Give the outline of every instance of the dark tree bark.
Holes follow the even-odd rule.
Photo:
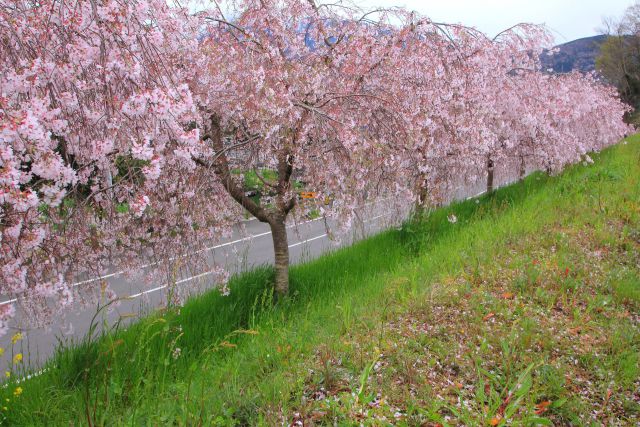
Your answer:
[[[487,160],[487,182],[486,193],[490,193],[493,192],[494,188],[494,163],[491,157],[489,156]]]
[[[526,174],[526,164],[525,157],[524,155],[520,155],[520,163],[519,176],[519,180],[521,181],[525,178]]]
[[[275,289],[278,295],[287,295],[289,288],[289,277],[288,273],[289,261],[288,240],[287,236],[285,218],[281,217],[279,218],[275,218],[269,223],[271,228],[275,259]]]
[[[428,181],[426,176],[420,175],[418,182],[418,197],[416,201],[415,209],[417,214],[421,214],[427,210],[429,202],[429,194]]]

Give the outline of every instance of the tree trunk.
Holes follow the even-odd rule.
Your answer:
[[[269,222],[272,233],[272,237],[275,257],[275,289],[278,295],[282,296],[288,294],[289,282],[288,270],[289,264],[289,256],[287,235],[284,217],[282,216],[273,219]]]
[[[526,174],[526,164],[524,155],[521,155],[520,157],[520,161],[519,180],[521,181],[525,178]]]
[[[487,161],[487,185],[486,192],[487,194],[493,192],[494,188],[494,163],[490,156]]]
[[[428,208],[429,196],[428,182],[426,177],[421,176],[418,180],[417,191],[418,196],[416,202],[415,209],[417,214],[421,214]]]

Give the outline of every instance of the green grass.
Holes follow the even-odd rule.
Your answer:
[[[277,425],[300,421],[319,424],[471,425],[512,424],[632,425],[640,420],[640,330],[638,325],[640,238],[640,137],[632,137],[631,143],[606,150],[592,166],[576,165],[556,178],[538,174],[493,194],[437,210],[426,217],[291,269],[291,298],[275,302],[271,286],[272,270],[265,268],[233,278],[229,297],[214,291],[190,301],[178,311],[169,309],[96,341],[59,351],[46,374],[17,385],[11,382],[0,393],[6,425]],[[459,218],[454,225],[446,219],[452,212]],[[17,386],[23,393],[14,397]]]

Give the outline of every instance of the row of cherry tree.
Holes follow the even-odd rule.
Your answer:
[[[79,278],[97,277],[114,267],[134,269],[143,264],[174,282],[178,269],[207,264],[206,245],[229,234],[240,206],[272,229],[278,293],[287,293],[289,257],[285,221],[313,207],[313,202],[302,205],[292,183],[297,179],[319,194],[317,207],[347,225],[359,206],[382,195],[424,205],[443,200],[462,176],[471,181],[487,178],[491,187],[494,165],[517,158],[523,172],[533,167],[555,171],[617,140],[628,131],[621,119],[625,109],[612,89],[583,74],[551,75],[539,71],[539,54],[552,41],[544,28],[520,24],[492,38],[465,26],[440,24],[402,9],[363,11],[343,3],[321,4],[311,0],[241,0],[189,9],[160,0],[0,0],[0,294],[19,296],[26,309],[39,313],[68,306],[80,290],[71,284]],[[268,206],[246,196],[239,171],[254,171],[276,197]],[[1,306],[3,322],[14,313],[10,304]],[[261,175],[264,167],[277,171],[275,181]],[[319,201],[331,198],[330,207]]]

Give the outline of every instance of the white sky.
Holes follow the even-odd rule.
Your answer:
[[[451,23],[459,23],[469,26],[473,26],[486,33],[493,35],[515,24],[522,22],[545,24],[555,35],[557,44],[598,34],[596,28],[600,28],[603,17],[621,17],[627,7],[632,4],[634,0],[355,0],[356,3],[368,9],[374,7],[403,6],[408,9],[416,11],[436,21]]]

